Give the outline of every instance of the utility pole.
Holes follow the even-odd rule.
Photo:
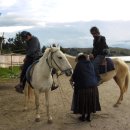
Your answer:
[[[2,36],[0,36],[0,56],[2,53],[2,44],[4,40],[4,31]],[[0,17],[2,15],[1,11],[0,13]]]
[[[2,53],[2,46],[4,39],[4,31],[1,37],[0,35],[0,56]]]

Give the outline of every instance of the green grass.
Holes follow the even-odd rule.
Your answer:
[[[0,79],[9,79],[12,78],[10,79],[18,78],[20,74],[20,72],[21,72],[19,67],[17,66],[14,67],[10,68],[12,67],[8,68],[0,68]]]

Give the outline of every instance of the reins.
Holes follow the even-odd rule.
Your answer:
[[[53,69],[54,68],[52,64],[52,60],[56,66],[57,66],[60,71],[59,75],[57,72],[56,70],[56,75],[57,81],[59,85],[60,86],[61,86],[61,83],[59,81],[59,76],[63,75],[65,72],[66,71],[71,69],[73,68],[71,68],[64,70],[61,69],[55,60],[53,56],[55,52],[56,54],[57,51],[56,51],[52,52],[51,52],[50,56],[51,54],[50,58],[51,56],[51,61],[49,64],[49,58],[47,57],[46,61],[50,69]],[[62,100],[64,99],[63,96],[64,95],[65,96],[64,92],[63,91],[62,87],[59,88],[61,88],[60,91],[60,93]],[[63,103],[64,108],[65,106],[64,100]],[[70,102],[67,100],[66,98],[67,102]],[[53,81],[54,83],[54,78]],[[53,79],[53,76],[52,77]]]
[[[50,70],[54,68],[52,64],[52,60],[54,63],[58,68],[61,72],[60,74],[57,74],[57,78],[58,77],[62,75],[68,70],[69,70],[73,69],[71,68],[64,70],[62,70],[56,62],[54,58],[53,57],[54,53],[55,53],[59,50],[55,50],[57,51],[51,52],[51,65],[49,64],[49,60],[47,56],[46,61],[50,69]]]

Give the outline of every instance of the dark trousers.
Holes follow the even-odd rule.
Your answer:
[[[94,68],[97,76],[98,80],[100,80],[99,71],[99,66],[102,62],[104,60],[105,56],[101,55],[97,55],[93,61]]]
[[[22,70],[20,77],[20,81],[21,85],[20,87],[22,87],[24,89],[26,81],[26,72],[29,66],[34,62],[34,58],[30,57],[27,56],[25,60],[23,65]]]

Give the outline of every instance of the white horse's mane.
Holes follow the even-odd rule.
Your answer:
[[[50,47],[46,48],[46,49],[44,53],[42,58],[46,58],[49,54],[50,52],[54,52],[58,50],[61,50],[57,47]]]

